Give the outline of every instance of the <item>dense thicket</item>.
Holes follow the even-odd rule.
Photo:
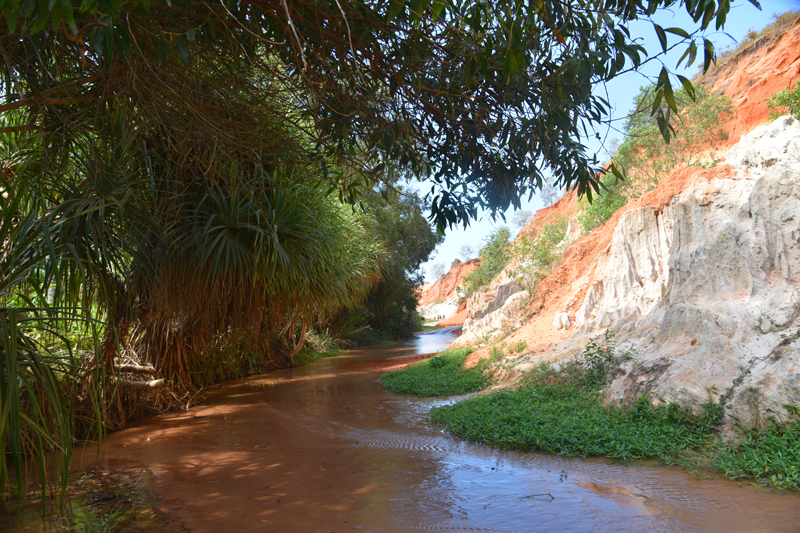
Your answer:
[[[385,186],[368,191],[362,202],[367,220],[368,233],[382,243],[387,251],[382,260],[380,279],[359,306],[339,314],[331,324],[337,334],[347,336],[357,332],[356,341],[368,343],[372,341],[405,338],[420,330],[422,325],[417,309],[417,289],[424,281],[421,266],[444,237],[433,231],[425,218],[425,206],[417,194],[403,187],[395,186]]]

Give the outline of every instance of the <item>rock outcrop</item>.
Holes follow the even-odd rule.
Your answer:
[[[593,304],[588,294],[580,313],[597,315],[582,326],[585,330],[608,327],[624,334],[618,338],[639,354],[610,388],[609,398],[628,398],[648,391],[654,399],[698,408],[710,398],[728,402],[728,415],[745,423],[757,425],[769,419],[788,420],[790,414],[785,405],[800,405],[800,272],[800,122],[787,116],[745,135],[727,156],[736,176],[694,181],[659,215],[645,208],[627,212],[618,226],[603,274],[592,287],[601,286],[603,297]],[[635,248],[630,244],[631,228],[637,228],[634,237],[641,240]]]
[[[727,417],[757,426],[771,419],[788,420],[793,405],[800,405],[800,160],[800,121],[785,116],[744,136],[728,153],[726,164],[710,169],[677,169],[653,191],[620,210],[611,220],[566,250],[564,263],[542,283],[548,287],[533,298],[540,312],[506,338],[509,344],[524,340],[531,350],[515,362],[520,371],[544,361],[572,358],[589,339],[609,329],[617,334],[618,346],[634,355],[609,387],[608,400],[628,400],[648,393],[654,402],[673,402],[698,410],[710,399],[727,404]],[[574,319],[579,328],[565,329],[571,306],[577,306]],[[513,321],[519,317],[507,312],[500,320]]]
[[[530,293],[523,288],[518,278],[518,272],[526,266],[514,258],[491,282],[489,286],[477,291],[467,299],[466,313],[467,319],[464,323],[464,330],[457,343],[465,345],[477,339],[489,338],[499,331],[521,321],[517,314],[526,307]],[[560,217],[570,218],[577,211],[577,196],[573,190],[551,206],[538,211],[519,233],[516,238],[526,237],[535,238],[537,233],[545,223],[553,221]],[[580,231],[574,221],[570,220],[566,241],[572,241]]]
[[[425,318],[433,318],[439,316],[449,317],[457,313],[460,307],[458,289],[462,282],[463,278],[478,268],[481,259],[473,259],[468,261],[456,264],[451,267],[450,271],[431,285],[426,286],[419,294],[417,311]]]
[[[466,318],[462,334],[455,342],[455,345],[467,345],[491,340],[495,334],[519,328],[524,322],[522,314],[529,300],[530,294],[526,291],[520,291],[512,294],[504,301],[501,307],[480,317],[474,318]]]

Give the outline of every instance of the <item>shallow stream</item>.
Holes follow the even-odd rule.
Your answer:
[[[209,402],[184,412],[140,420],[135,426],[108,436],[104,467],[143,472],[156,507],[171,527],[199,532],[379,532],[392,533],[426,531],[469,532],[596,532],[619,531],[698,532],[705,531],[800,532],[800,495],[782,495],[721,479],[698,479],[679,468],[610,464],[609,459],[585,459],[500,451],[456,439],[428,420],[428,409],[445,401],[397,396],[384,390],[378,379],[380,372],[416,354],[444,350],[455,337],[454,327],[418,335],[413,341],[390,346],[359,349],[301,367],[230,382],[206,392]],[[92,466],[94,454],[88,453],[76,462],[76,468]]]

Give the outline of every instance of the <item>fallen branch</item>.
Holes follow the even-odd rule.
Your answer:
[[[147,366],[132,364],[114,366],[115,371],[119,373],[137,373],[154,375],[157,373],[156,369],[151,366]]]
[[[165,387],[166,383],[164,377],[159,379],[150,381],[134,381],[119,379],[117,381],[120,386],[137,389],[157,389]]]

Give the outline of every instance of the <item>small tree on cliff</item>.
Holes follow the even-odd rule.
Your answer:
[[[444,276],[447,271],[446,266],[442,263],[438,262],[433,264],[430,268],[431,273],[434,277],[434,281],[439,279]]]
[[[767,107],[770,108],[770,119],[773,120],[784,114],[790,114],[800,121],[800,78],[796,83],[793,89],[790,87],[784,90],[769,96],[766,100]]]
[[[614,164],[627,170],[628,180],[618,190],[628,198],[637,197],[651,189],[675,167],[701,165],[707,162],[704,155],[718,146],[729,137],[722,127],[731,116],[734,108],[731,99],[724,95],[709,91],[704,85],[698,85],[691,94],[683,87],[673,95],[679,111],[674,121],[669,144],[664,144],[658,122],[651,114],[653,106],[666,109],[666,102],[658,99],[653,87],[642,87],[634,99],[635,111],[628,118],[625,125],[625,140],[618,148],[613,158]]]
[[[464,278],[463,284],[465,291],[465,296],[468,297],[476,291],[488,285],[494,277],[498,275],[509,262],[511,255],[509,249],[510,230],[507,227],[503,226],[496,230],[486,239],[485,244],[480,253],[481,263],[479,267]]]

